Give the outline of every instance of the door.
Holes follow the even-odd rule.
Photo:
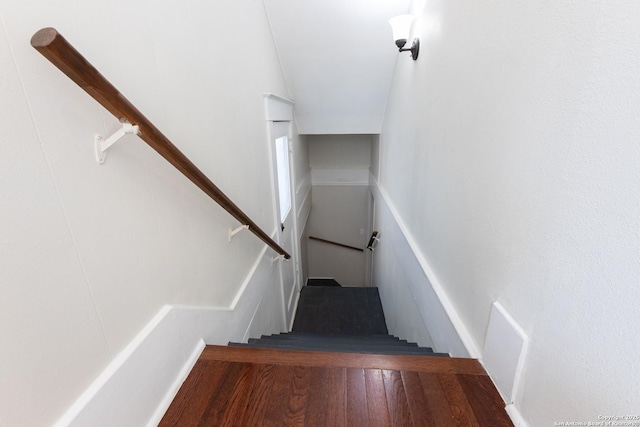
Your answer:
[[[288,329],[292,323],[295,309],[296,299],[299,289],[297,269],[297,249],[295,245],[295,224],[292,163],[291,154],[290,122],[272,121],[270,125],[271,150],[273,160],[274,182],[276,201],[277,239],[280,246],[291,255],[291,259],[279,261],[281,277],[283,302],[285,311],[285,323]]]

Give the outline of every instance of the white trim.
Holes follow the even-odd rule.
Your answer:
[[[311,169],[311,181],[313,186],[370,186],[370,173],[369,169]]]
[[[290,104],[292,105],[295,104],[295,100],[294,100],[284,97],[271,93],[265,93],[264,96],[267,99],[273,100],[279,102]]]
[[[452,337],[460,340],[467,351],[470,357],[480,359],[481,353],[476,343],[453,304],[449,298],[443,286],[424,255],[420,250],[416,242],[405,223],[403,222],[399,213],[391,201],[388,195],[384,189],[372,175],[372,186],[381,197],[387,206],[408,244],[438,299],[443,309],[456,332],[459,337]]]
[[[189,357],[170,388],[147,424],[147,427],[153,427],[158,425],[177,394],[180,388],[190,373],[206,345],[203,340],[199,340]]]
[[[295,297],[293,313],[296,313],[299,301],[300,296],[300,292],[295,292]],[[290,332],[292,329],[295,318],[295,316],[292,316],[290,322],[288,326],[287,324],[287,332]]]
[[[289,295],[286,309],[288,313],[294,314],[293,313],[295,312],[291,310],[294,299],[295,294],[298,293],[297,286],[295,286],[295,282],[293,287],[292,285],[291,291]],[[293,321],[294,316],[292,314],[291,318]]]
[[[230,341],[240,341],[250,329],[256,313],[260,308],[266,293],[274,291],[275,268],[267,255],[266,246],[229,307],[195,307],[172,305],[165,305],[128,345],[114,359],[56,423],[57,427],[96,425],[157,425],[196,361],[205,344],[225,345]],[[288,327],[283,321],[261,326],[260,331],[272,333],[282,332]]]
[[[185,360],[176,326],[173,308],[167,305],[163,307],[132,341],[125,347],[57,422],[54,426],[89,425],[104,424],[105,418],[112,417],[112,425],[145,425],[150,417],[156,410],[158,405],[176,378],[170,372],[180,372],[185,364]],[[162,369],[160,376],[154,368]],[[118,399],[120,405],[115,405],[114,398]],[[123,402],[136,402],[136,405],[129,403],[124,405]],[[149,384],[141,389],[139,384]]]
[[[529,427],[529,425],[514,404],[510,404],[505,407],[507,413],[514,425],[514,427]]]
[[[255,306],[255,309],[251,315],[250,319],[242,337],[241,340],[233,339],[233,341],[245,343],[252,337],[257,337],[265,333],[265,334],[272,333],[274,329],[263,323],[256,324],[256,319],[260,311],[265,309],[263,306],[267,304],[266,310],[269,310],[269,304],[275,300],[280,305],[283,322],[278,329],[283,331],[287,328],[284,322],[285,317],[284,304],[281,295],[278,294],[273,297],[273,292],[269,293],[269,289],[271,291],[276,284],[280,291],[280,283],[274,283],[274,276],[279,280],[278,269],[277,267],[271,270],[271,276],[267,279],[269,284],[262,293],[260,300]],[[208,319],[212,321],[216,319]],[[272,299],[267,299],[268,296]]]
[[[500,302],[495,301],[492,305],[483,348],[483,364],[486,370],[492,378],[496,387],[506,402],[511,403],[515,402],[519,388],[519,383],[524,369],[529,339],[526,333]]]
[[[269,246],[265,245],[242,285],[236,294],[233,301],[228,308],[220,308],[228,310],[234,310],[237,305],[244,294],[246,289],[249,285],[254,277],[261,263],[265,256],[266,250],[271,249]],[[275,234],[271,234],[270,238],[274,240]]]
[[[298,240],[301,238],[307,223],[310,214],[311,206],[311,193],[312,189],[311,180],[311,175],[309,172],[297,187],[295,199],[299,205],[296,214],[297,222]],[[304,194],[301,198],[300,194],[304,189]]]
[[[267,121],[293,121],[293,109],[294,101],[272,94],[264,94],[265,110],[265,117]]]
[[[299,194],[303,189],[304,188],[312,186],[311,181],[311,171],[309,171],[305,176],[298,184],[296,190],[295,189],[296,194]]]
[[[310,206],[311,190],[310,186],[305,194],[301,204],[296,214],[299,221],[298,222],[301,226],[299,227],[301,231],[300,232],[298,238],[300,238],[306,225],[308,219],[310,214]],[[306,213],[303,218],[303,213],[306,209]]]

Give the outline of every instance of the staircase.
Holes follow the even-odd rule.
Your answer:
[[[266,336],[263,335],[260,339],[249,339],[249,343],[229,343],[230,346],[279,349],[288,350],[302,350],[372,354],[397,355],[433,356],[448,357],[447,353],[435,353],[430,347],[420,347],[415,343],[411,343],[391,335],[368,335],[364,336],[352,335],[335,335],[313,334],[292,332]]]
[[[256,339],[249,339],[247,343],[229,343],[230,346],[279,349],[394,355],[434,356],[449,357],[444,353],[435,353],[430,347],[420,347],[415,343],[411,343],[388,334],[383,311],[377,288],[347,288],[333,286],[307,286],[302,289],[292,332],[266,336]]]
[[[504,403],[478,360],[452,358],[388,334],[377,288],[307,287],[302,290],[292,332],[266,336],[243,343],[231,343],[227,346],[207,346],[160,422],[160,426],[337,426],[437,426],[514,427],[504,409]]]

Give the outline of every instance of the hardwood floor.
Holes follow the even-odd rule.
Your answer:
[[[208,346],[180,390],[159,426],[432,426],[437,427],[460,426],[496,427],[513,426],[504,410],[504,404],[484,370],[476,360],[412,356],[389,356]]]

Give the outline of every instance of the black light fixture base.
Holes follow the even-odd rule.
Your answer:
[[[411,56],[413,60],[417,60],[419,52],[419,49],[420,43],[418,38],[414,38],[412,42],[411,47],[407,48],[402,48],[402,46],[401,45],[399,50],[400,52],[409,51],[411,52]],[[396,41],[396,44],[398,44],[398,41]]]
[[[407,41],[407,39],[399,39],[395,41],[396,46],[400,49],[402,49],[405,45]]]
[[[417,60],[419,52],[420,43],[418,38],[415,38],[410,49],[412,58],[413,60]]]

